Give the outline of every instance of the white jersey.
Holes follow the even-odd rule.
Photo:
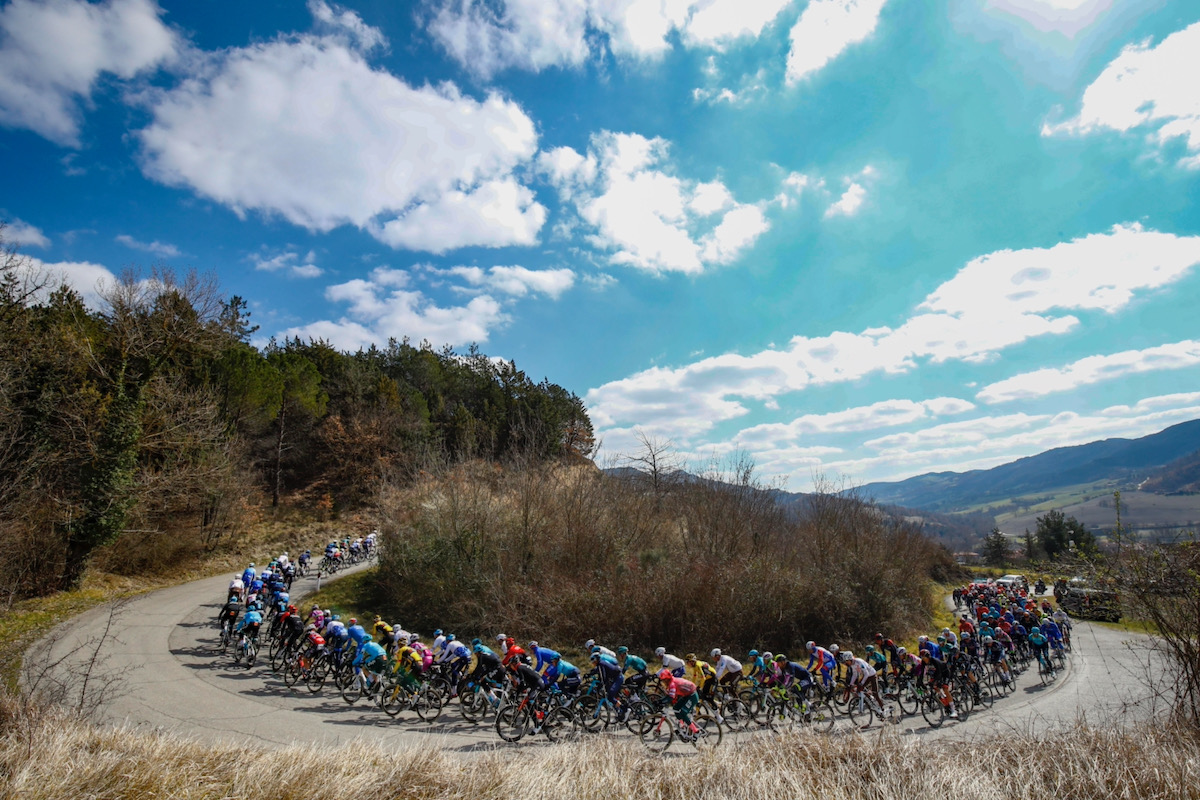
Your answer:
[[[229,591],[238,593],[242,592],[246,587],[240,577],[238,577],[231,581],[229,587]]]
[[[857,657],[851,660],[852,680],[855,683],[860,683],[876,675],[877,671],[863,659]]]
[[[431,650],[432,649],[435,655],[439,655],[444,651],[445,647],[446,637],[443,635],[438,635],[433,641]]]
[[[716,670],[717,678],[719,679],[730,673],[736,673],[741,672],[743,668],[742,664],[728,655],[722,655],[719,659],[716,665]]]
[[[669,653],[665,653],[661,656],[662,666],[665,668],[673,672],[686,666],[683,660]]]
[[[470,659],[471,655],[470,651],[466,644],[458,640],[452,640],[447,644],[445,649],[442,654],[438,659],[438,663],[442,663],[457,658]]]

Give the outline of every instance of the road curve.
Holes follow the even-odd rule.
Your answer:
[[[214,651],[217,635],[214,621],[230,577],[224,575],[161,590],[126,601],[111,623],[112,632],[103,645],[102,682],[119,673],[112,686],[116,690],[97,713],[101,721],[148,731],[166,730],[206,741],[285,745],[293,743],[335,745],[368,740],[399,748],[430,748],[467,754],[503,746],[490,724],[470,725],[452,705],[432,724],[423,723],[408,711],[393,720],[363,701],[350,707],[331,688],[313,696],[302,686],[289,690],[262,659],[252,670],[239,667]],[[996,703],[993,709],[931,732],[919,717],[905,719],[900,730],[922,739],[984,735],[999,729],[1037,733],[1085,718],[1094,723],[1147,718],[1151,712],[1144,688],[1148,638],[1096,625],[1077,623],[1074,648],[1066,674],[1048,688],[1040,686],[1034,669],[1022,675],[1016,694]],[[78,677],[80,660],[90,657],[110,620],[109,607],[101,607],[67,622],[26,654],[26,680],[41,665],[65,658],[58,670],[61,675],[69,666]],[[312,578],[297,581],[296,596],[311,590],[316,583]],[[755,734],[743,733],[732,739],[741,742]]]

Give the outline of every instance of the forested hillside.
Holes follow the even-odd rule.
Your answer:
[[[402,341],[348,355],[321,341],[272,341],[260,350],[249,343],[255,329],[241,297],[223,298],[214,282],[192,275],[180,278],[166,271],[128,277],[105,291],[101,308],[89,308],[73,289],[51,285],[9,247],[0,262],[0,548],[0,585],[15,594],[43,593],[75,585],[93,554],[105,550],[109,563],[131,571],[215,547],[235,530],[246,507],[289,499],[323,514],[371,499],[381,480],[401,484],[426,467],[473,457],[539,459],[588,455],[593,445],[591,424],[580,397],[546,379],[537,383],[510,362],[494,360],[473,348],[463,354]]]

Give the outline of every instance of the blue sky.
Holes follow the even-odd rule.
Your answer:
[[[126,269],[162,264],[216,273],[224,292],[248,298],[261,335],[320,337],[349,350],[393,337],[480,348],[583,395],[602,439],[601,460],[636,451],[639,436],[671,442],[696,467],[747,451],[764,475],[805,491],[817,474],[854,483],[989,466],[1060,445],[1148,433],[1200,415],[1200,213],[1200,5],[1168,0],[436,0],[413,3],[12,0],[0,8],[0,213],[33,267],[61,276],[98,303],[97,285]]]

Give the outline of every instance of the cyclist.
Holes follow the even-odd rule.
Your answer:
[[[1052,617],[1045,617],[1040,624],[1041,632],[1049,641],[1050,647],[1057,651],[1062,649],[1063,645],[1063,635],[1061,630]]]
[[[746,676],[756,683],[760,682],[764,679],[767,668],[766,660],[761,656],[758,650],[753,649],[748,652],[748,667],[746,671]]]
[[[585,650],[590,654],[594,650],[598,649],[601,654],[610,658],[615,662],[616,658],[616,652],[606,647],[597,644],[594,639],[588,639],[584,646]]]
[[[543,677],[543,683],[548,688],[556,683],[564,694],[572,696],[579,691],[582,681],[579,669],[561,658],[561,655],[551,659]]]
[[[806,649],[810,656],[806,668],[811,674],[815,665],[819,668],[823,684],[829,689],[832,685],[835,662],[833,653],[817,645],[812,641],[807,641]]]
[[[1042,664],[1048,673],[1053,676],[1055,671],[1049,656],[1049,647],[1050,641],[1048,637],[1042,633],[1040,627],[1036,626],[1031,629],[1029,636],[1029,643],[1039,663]]]
[[[698,688],[701,699],[706,700],[713,700],[716,682],[716,672],[712,665],[706,661],[698,660],[694,653],[688,653],[685,657],[686,670],[685,677],[695,684]]]
[[[243,600],[245,599],[245,585],[240,574],[236,574],[229,585],[228,594],[232,595],[236,595]]]
[[[435,657],[439,657],[444,653],[445,649],[446,638],[442,629],[438,628],[434,633],[434,637],[432,645],[432,649]]]
[[[1007,652],[1002,643],[989,636],[983,638],[985,662],[993,665],[1000,674],[1002,680],[1005,685],[1011,684],[1012,679],[1007,658]]]
[[[424,663],[421,655],[410,643],[406,643],[396,651],[393,671],[402,686],[411,691],[415,691],[419,686],[420,679],[424,672]]]
[[[898,658],[893,664],[897,676],[919,677],[922,667],[922,663],[920,659],[917,655],[909,654],[903,646],[897,648]]]
[[[541,647],[538,642],[535,640],[528,643],[528,652],[534,662],[534,670],[543,674],[549,667],[551,659],[560,656],[557,652],[548,648]]]
[[[352,617],[348,621],[347,634],[354,643],[357,649],[361,649],[366,642],[370,640],[370,636],[362,625],[358,623],[357,619]]]
[[[241,610],[239,598],[235,595],[231,594],[226,604],[224,604],[218,615],[217,622],[219,628],[224,630],[227,622],[231,633],[236,622]]]
[[[874,645],[867,645],[865,648],[865,655],[863,660],[867,662],[875,670],[878,677],[886,689],[887,683],[887,674],[888,660],[886,655],[876,649]]]
[[[886,714],[890,714],[890,708],[884,709],[883,702],[879,692],[877,673],[876,669],[861,658],[855,657],[852,651],[846,651],[841,654],[841,661],[850,667],[849,683],[851,687],[860,691],[867,691],[879,706]]]
[[[627,646],[619,646],[617,650],[618,661],[626,677],[626,682],[634,693],[642,693],[649,678],[648,668],[645,660],[629,652]]]
[[[812,674],[807,668],[796,662],[789,661],[786,655],[781,654],[774,657],[774,662],[776,666],[776,674],[775,679],[786,689],[794,694],[802,700],[806,700],[814,682]]]
[[[719,648],[711,651],[710,655],[715,661],[716,677],[718,684],[736,687],[737,682],[743,677],[743,665],[728,655],[724,655]]]
[[[692,682],[674,675],[670,669],[664,668],[658,674],[664,693],[673,703],[673,708],[678,718],[686,724],[690,733],[695,734],[699,729],[691,719],[691,713],[699,702],[699,698],[696,685]]]
[[[244,585],[248,587],[257,575],[257,571],[253,562],[251,562],[246,569],[242,571],[241,579]]]
[[[443,652],[438,658],[438,664],[446,664],[449,671],[452,697],[457,695],[457,687],[461,674],[469,664],[471,656],[470,649],[462,642],[456,639],[454,634],[448,634]]]
[[[368,638],[359,649],[352,663],[355,668],[365,664],[368,687],[380,677],[387,664],[387,655],[382,645]]]
[[[623,671],[614,658],[611,663],[599,650],[593,650],[590,656],[590,661],[595,669],[610,703],[619,709],[618,714],[619,721],[624,721],[627,711],[623,704],[619,702],[618,696],[624,683]]]
[[[929,650],[921,651],[921,659],[923,668],[918,680],[918,685],[923,684],[927,677],[945,706],[948,706],[950,719],[958,719],[958,714],[950,690],[951,672],[945,661],[934,656]]]
[[[661,646],[655,649],[655,654],[661,661],[662,667],[668,670],[677,677],[683,677],[686,668],[686,665],[684,661],[673,655],[666,652],[665,648]]]
[[[281,624],[282,636],[282,645],[283,649],[294,648],[299,644],[301,638],[304,634],[305,629],[305,625],[300,615],[294,606],[288,606],[288,613]]]

